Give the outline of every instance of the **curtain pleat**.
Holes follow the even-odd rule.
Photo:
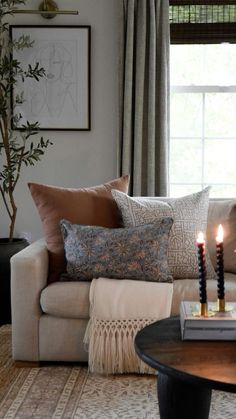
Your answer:
[[[121,174],[129,173],[131,177],[130,194],[135,195],[146,195],[150,196],[159,195],[167,195],[168,179],[169,116],[169,0],[123,0],[120,28],[122,32],[121,41],[120,75],[121,81],[120,86],[121,90],[120,111],[120,152]]]

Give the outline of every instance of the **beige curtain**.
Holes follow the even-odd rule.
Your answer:
[[[167,195],[168,179],[169,118],[169,0],[121,0],[120,33],[120,90],[121,94],[120,101],[120,140],[119,157],[121,174],[131,174],[131,184],[130,191],[131,195],[163,196]]]

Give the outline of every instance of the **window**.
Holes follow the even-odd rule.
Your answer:
[[[212,34],[217,33],[216,39],[209,38],[211,25],[202,22],[195,33],[193,27],[195,23],[187,23],[188,28],[183,29],[182,24],[178,23],[182,36],[178,35],[178,27],[172,35],[172,42],[170,50],[171,111],[170,116],[170,196],[178,196],[194,192],[208,185],[212,185],[211,197],[235,197],[236,189],[236,55],[236,39],[236,32],[230,25],[226,25],[228,29],[220,35],[213,24]],[[184,6],[181,6],[182,14],[170,10],[172,19],[187,20],[201,20],[207,21],[212,14],[213,9],[198,9],[204,6],[195,6],[195,10],[188,7],[184,14]],[[236,6],[231,4],[231,8],[227,8],[227,19],[231,21],[236,18]],[[218,20],[226,19],[226,14],[220,5]],[[217,9],[214,5],[214,16],[217,16]]]

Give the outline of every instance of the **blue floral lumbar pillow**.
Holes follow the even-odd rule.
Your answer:
[[[84,280],[90,280],[94,278],[103,277],[122,279],[129,279],[164,282],[172,282],[172,277],[169,270],[167,259],[168,240],[173,221],[169,216],[158,221],[154,224],[147,224],[135,227],[119,228],[113,229],[101,227],[72,224],[66,220],[61,220],[61,228],[64,242],[65,254],[67,262],[67,272],[71,279]]]

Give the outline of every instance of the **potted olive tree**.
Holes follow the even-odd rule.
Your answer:
[[[21,119],[21,114],[14,112],[15,107],[24,101],[24,92],[15,96],[11,107],[11,98],[12,90],[20,78],[23,81],[28,78],[32,78],[37,81],[41,78],[45,76],[45,70],[37,63],[32,63],[25,69],[18,60],[14,59],[12,54],[14,50],[19,50],[32,47],[33,43],[29,36],[23,35],[18,40],[12,40],[9,35],[9,25],[7,21],[7,17],[11,16],[19,5],[25,4],[26,0],[0,0],[0,194],[2,205],[5,209],[9,217],[9,233],[7,238],[0,238],[0,286],[0,294],[2,297],[0,303],[0,323],[1,321],[1,312],[10,293],[10,257],[28,244],[26,240],[14,238],[14,233],[17,211],[17,205],[15,199],[15,190],[24,166],[31,166],[38,162],[44,154],[47,147],[52,143],[48,140],[44,141],[43,137],[37,139],[37,134],[39,134],[39,124],[35,121],[30,121],[25,124],[22,131],[16,131],[12,128],[17,125]]]

